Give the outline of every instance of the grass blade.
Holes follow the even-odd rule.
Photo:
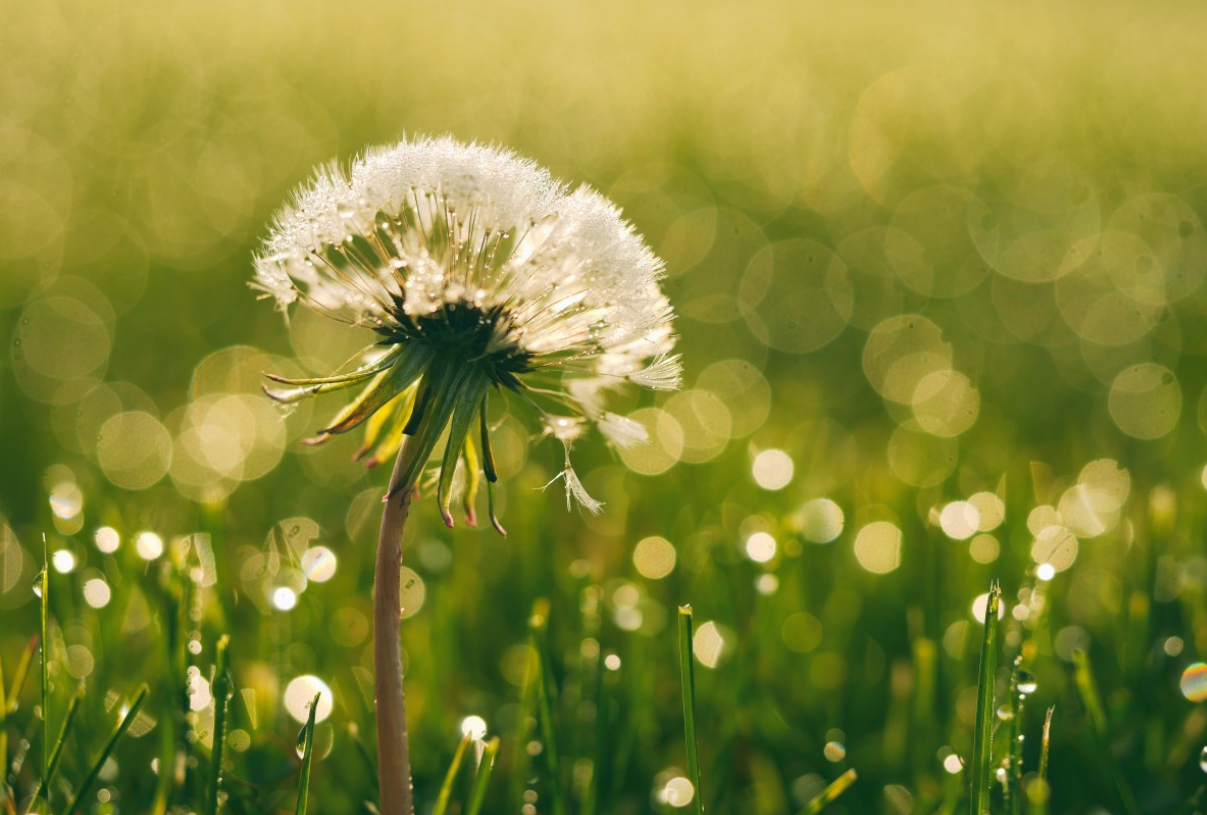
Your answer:
[[[997,661],[997,629],[1001,591],[996,579],[991,585],[987,600],[984,618],[984,634],[979,668],[975,734],[971,770],[971,815],[984,815],[990,812],[990,795],[993,778],[992,755],[992,744],[995,713],[995,684]]]
[[[679,606],[678,623],[679,653],[687,762],[689,775],[695,790],[692,800],[694,815],[703,815],[704,810],[702,797],[701,780],[696,730],[693,646],[693,613],[690,605]]]
[[[1094,679],[1088,656],[1083,650],[1076,650],[1074,654],[1074,680],[1091,725],[1099,755],[1099,764],[1105,767],[1113,792],[1122,811],[1129,815],[1138,815],[1138,808],[1135,800],[1123,777],[1121,769],[1110,746],[1110,734],[1104,707]]]
[[[307,722],[303,729],[304,749],[299,780],[299,792],[295,811],[296,815],[305,815],[307,808],[307,803],[312,759],[317,707],[321,696],[321,692],[316,694],[310,705]]]
[[[213,683],[213,694],[215,702],[213,740],[210,773],[207,790],[205,815],[215,815],[218,811],[218,801],[226,734],[226,721],[230,700],[233,694],[232,682],[229,672],[228,647],[230,639],[229,635],[223,635],[218,642],[216,650],[216,672]]]
[[[74,815],[83,804],[85,797],[89,795],[92,786],[96,781],[105,763],[122,737],[136,718],[150,691],[145,683],[140,688],[134,700],[114,731],[98,755],[85,778],[78,788],[66,811],[66,815]]]
[[[47,768],[36,790],[31,804],[44,795],[48,808],[50,808],[49,791],[55,777],[64,747],[85,694],[84,686],[80,685],[70,702],[56,741],[52,750]]]
[[[1201,785],[1188,799],[1175,810],[1174,815],[1193,815],[1197,812],[1201,812],[1204,801],[1207,801],[1207,785]]]
[[[832,782],[820,793],[809,802],[799,815],[816,815],[840,796],[857,781],[857,772],[852,767]]]
[[[531,618],[532,644],[538,656],[538,690],[539,720],[544,748],[542,752],[551,788],[552,808],[554,815],[567,815],[568,810],[560,767],[560,758],[553,715],[555,687],[547,639],[547,615],[538,611]]]
[[[50,737],[49,672],[49,639],[48,635],[49,621],[49,571],[46,559],[45,546],[45,538],[43,538],[44,548],[44,559],[43,570],[39,576],[40,618],[41,664],[41,708],[42,730],[42,753],[43,759],[41,767],[43,776],[47,774],[49,768],[51,747]]]
[[[466,750],[472,739],[471,734],[466,734],[459,743],[450,764],[443,782],[439,791],[437,801],[430,815],[444,815],[451,797],[452,789]]]
[[[480,760],[465,815],[478,815],[485,799],[485,794],[493,769],[494,764],[499,748],[499,737],[493,737],[487,743]]]
[[[1043,729],[1040,755],[1036,777],[1027,788],[1027,793],[1032,815],[1047,815],[1047,805],[1050,795],[1050,790],[1047,778],[1050,747],[1050,735],[1052,718],[1055,710],[1054,706],[1048,708]]]
[[[18,699],[28,676],[34,653],[38,650],[39,637],[35,635],[28,642],[17,665],[6,699],[6,705],[0,708],[0,724],[5,723],[7,717],[15,711],[18,705]]]

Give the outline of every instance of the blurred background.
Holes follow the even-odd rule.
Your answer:
[[[368,734],[369,618],[373,539],[384,476],[353,463],[355,439],[302,447],[341,396],[282,415],[259,393],[262,372],[327,374],[362,344],[340,324],[300,311],[289,321],[248,287],[251,259],[274,212],[317,165],[411,133],[504,144],[613,198],[666,263],[687,375],[683,392],[619,400],[652,433],[650,445],[616,454],[599,441],[576,450],[579,474],[606,508],[598,518],[565,511],[560,490],[539,490],[560,468],[560,449],[519,416],[499,417],[505,541],[487,530],[445,530],[426,501],[412,517],[405,639],[418,790],[427,804],[470,715],[505,740],[488,811],[544,813],[561,785],[576,811],[673,811],[684,770],[674,626],[676,604],[695,606],[705,801],[721,812],[793,813],[849,766],[862,777],[833,810],[926,814],[944,805],[969,750],[983,594],[995,576],[1005,587],[1007,656],[1022,653],[1039,682],[1022,725],[1032,770],[1044,708],[1053,704],[1053,808],[1064,812],[1114,806],[1106,766],[1115,756],[1143,811],[1169,811],[1203,782],[1207,635],[1207,559],[1202,542],[1207,321],[1207,106],[1202,91],[1207,8],[1193,2],[954,3],[639,2],[579,3],[68,2],[4,3],[0,47],[0,653],[7,668],[39,625],[32,585],[45,545],[54,566],[56,694],[86,680],[96,707],[82,719],[95,740],[110,724],[98,700],[152,682],[163,733],[179,688],[170,649],[188,641],[189,718],[171,732],[204,745],[214,638],[232,630],[236,688],[230,804],[237,812],[292,808],[297,721],[318,683],[332,693],[313,790],[326,811],[352,812],[375,791],[347,727]],[[547,600],[564,784],[552,783],[533,724],[529,613]],[[142,812],[158,782],[144,771],[161,748],[154,719],[122,750],[93,807]],[[1115,736],[1104,760],[1068,678],[1075,649],[1090,650]],[[197,785],[194,756],[171,800],[183,804]],[[168,631],[181,601],[184,640]]]

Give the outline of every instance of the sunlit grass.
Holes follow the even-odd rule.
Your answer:
[[[880,8],[812,4],[400,5],[135,3],[8,4],[0,31],[0,339],[0,756],[0,811],[25,813],[42,782],[55,812],[287,812],[299,805],[298,727],[310,728],[309,801],[313,811],[359,812],[377,789],[369,648],[371,550],[384,479],[351,460],[356,444],[300,445],[342,403],[336,394],[283,418],[260,393],[263,371],[303,378],[341,365],[365,340],[304,313],[282,323],[247,287],[251,256],[283,196],[319,162],[415,132],[499,141],[613,197],[666,262],[688,374],[682,393],[619,399],[650,430],[651,444],[615,454],[591,444],[575,450],[586,489],[606,503],[600,516],[569,515],[547,483],[561,463],[528,443],[531,427],[497,405],[491,421],[510,537],[504,543],[417,512],[405,562],[403,638],[418,802],[473,814],[672,812],[684,779],[709,812],[960,813],[1199,812],[1207,731],[1207,586],[1203,355],[1207,350],[1207,110],[1200,102],[1207,17],[1199,4],[913,2]],[[692,603],[695,758],[686,747],[678,606]],[[984,629],[987,584],[1000,582],[1001,621]],[[466,717],[483,719],[488,734],[461,749]],[[1037,684],[1019,708],[1016,658]],[[990,637],[997,669],[978,670]],[[42,601],[30,589],[45,566]]]

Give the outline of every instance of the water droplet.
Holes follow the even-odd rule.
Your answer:
[[[43,592],[44,572],[39,572],[35,577],[32,587],[33,593],[40,598],[43,596]]]
[[[1203,772],[1207,773],[1207,746],[1204,746],[1200,754],[1200,758],[1199,765]]]
[[[1008,707],[1004,705],[999,707],[996,713],[999,720],[1006,721],[1011,721],[1014,717],[1014,712]]]
[[[195,639],[189,641],[187,647],[189,652],[194,655],[200,654],[202,650],[202,645],[200,641]]]
[[[1025,695],[1029,695],[1037,690],[1038,685],[1036,679],[1032,673],[1019,669],[1017,689],[1020,694]]]
[[[299,759],[303,758],[306,750],[308,739],[308,733],[307,726],[303,725],[303,727],[299,730],[296,742],[296,753]]]

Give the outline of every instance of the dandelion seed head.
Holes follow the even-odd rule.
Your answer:
[[[359,395],[315,437],[314,442],[364,425],[367,441],[358,455],[373,465],[396,453],[404,436],[412,436],[424,452],[420,468],[446,427],[452,429],[437,489],[444,517],[458,460],[466,464],[462,492],[470,519],[480,475],[492,486],[495,480],[484,403],[492,390],[515,396],[566,449],[566,467],[561,474],[568,496],[595,513],[602,505],[587,494],[569,462],[569,448],[594,423],[615,446],[627,447],[647,439],[644,426],[604,409],[608,390],[628,382],[657,391],[679,388],[682,364],[674,352],[673,309],[659,287],[664,265],[611,202],[587,186],[571,190],[531,161],[499,148],[441,138],[405,140],[395,146],[371,149],[347,168],[327,164],[280,213],[255,263],[254,287],[271,296],[286,313],[296,303],[375,331],[382,339],[363,351],[354,367],[330,377],[306,380],[275,379],[292,387],[268,391],[279,402],[290,403],[321,393],[359,386]]]

